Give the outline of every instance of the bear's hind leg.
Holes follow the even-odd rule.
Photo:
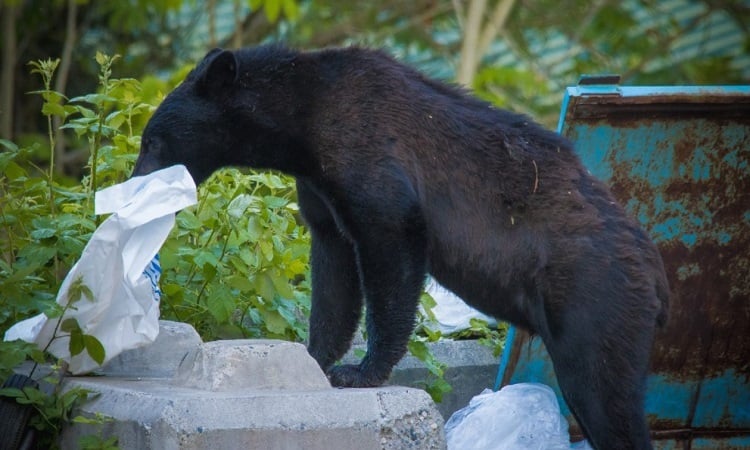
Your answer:
[[[553,362],[558,381],[565,399],[581,427],[586,437],[594,448],[600,450],[651,450],[650,438],[644,411],[644,400],[647,370],[653,329],[636,330],[631,324],[609,324],[603,328],[619,334],[614,336],[584,327],[569,327],[551,342],[545,342]]]

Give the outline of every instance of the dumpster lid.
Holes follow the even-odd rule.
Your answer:
[[[750,113],[750,85],[726,86],[619,86],[620,75],[583,75],[577,86],[567,87],[558,124],[558,132],[564,134],[564,125],[580,119],[591,119],[618,116],[622,117],[631,116],[641,119],[646,115],[655,115],[667,112],[677,116],[709,117],[717,113],[725,117],[737,117]]]

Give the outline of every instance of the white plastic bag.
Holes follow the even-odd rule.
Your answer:
[[[139,347],[154,341],[159,331],[159,297],[158,280],[160,271],[157,253],[174,225],[176,212],[197,202],[195,184],[185,167],[177,165],[143,176],[134,178],[96,193],[95,214],[113,213],[93,233],[80,258],[64,279],[57,296],[57,303],[63,306],[68,304],[72,286],[80,293],[81,284],[88,289],[81,299],[67,309],[62,318],[50,319],[41,314],[16,324],[5,333],[5,341],[19,339],[37,343],[41,349],[49,345],[48,350],[57,357],[68,361],[70,371],[75,374],[86,373],[100,366],[85,350],[72,357],[69,350],[70,336],[58,325],[70,318],[75,319],[83,335],[95,337],[104,347],[104,363],[123,351]]]
[[[577,444],[573,448],[569,442],[568,424],[565,417],[561,415],[555,394],[548,386],[536,383],[520,383],[506,386],[496,393],[488,389],[473,398],[468,406],[457,411],[450,417],[445,427],[448,450],[568,450],[572,448],[584,450],[588,448],[587,444]]]
[[[436,323],[431,322],[428,326],[445,335],[471,328],[470,320],[474,318],[483,320],[491,326],[495,326],[497,322],[495,319],[480,312],[466,304],[462,299],[430,277],[425,289],[428,294],[435,300],[436,304],[432,309]]]

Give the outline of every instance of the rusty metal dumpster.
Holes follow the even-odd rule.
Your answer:
[[[607,182],[630,215],[638,219],[656,242],[664,260],[672,292],[669,325],[657,336],[645,404],[656,449],[750,449],[750,86],[694,87],[619,87],[616,77],[583,77],[579,85],[566,90],[558,130],[575,142],[582,161],[593,174]],[[551,363],[540,340],[511,327],[500,365],[497,385],[533,381],[548,384],[556,390],[563,412],[574,423],[558,389]]]

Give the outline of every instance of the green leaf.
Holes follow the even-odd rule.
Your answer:
[[[268,262],[272,261],[274,257],[274,252],[273,245],[271,242],[265,241],[259,241],[258,244],[260,248],[263,255]]]
[[[248,239],[250,242],[254,242],[258,241],[264,232],[264,228],[258,217],[253,216],[248,219],[246,230],[248,234]]]
[[[196,230],[201,229],[202,225],[201,223],[195,215],[190,209],[183,209],[177,216],[176,220],[178,225],[182,228],[189,230]]]
[[[235,308],[235,300],[230,291],[225,286],[220,286],[221,287],[208,295],[206,304],[209,311],[218,323],[226,323],[230,317]]]
[[[185,296],[185,289],[182,285],[174,283],[162,283],[162,291],[172,303],[182,302]]]
[[[194,263],[199,267],[203,268],[207,265],[215,267],[219,265],[219,261],[217,257],[210,251],[206,250],[202,250],[197,253],[194,259]]]
[[[119,129],[122,124],[124,123],[127,118],[125,112],[121,110],[116,110],[108,115],[105,119],[105,123],[110,127],[115,129]]]
[[[303,274],[306,270],[307,266],[304,261],[299,259],[295,259],[287,264],[287,270],[290,275],[291,276],[299,274]]]
[[[97,93],[92,93],[94,94],[89,94],[72,98],[69,102],[79,103],[83,102],[88,103],[95,105],[101,105],[107,102],[115,102],[117,99],[111,96],[103,94]]]
[[[52,116],[52,115],[64,118],[66,117],[66,113],[65,108],[61,104],[46,102],[42,108],[42,114],[46,116]]]
[[[112,420],[107,420],[106,415],[104,421],[100,416],[91,417],[79,416],[73,417],[72,422],[75,423],[94,425],[97,425],[111,421]]]
[[[20,166],[11,160],[4,168],[4,175],[9,179],[7,180],[13,181],[18,179],[27,177],[26,171]]]
[[[234,274],[224,278],[227,285],[242,292],[251,292],[254,288],[254,284],[250,280],[245,274]]]
[[[288,280],[279,274],[277,273],[269,273],[268,275],[271,280],[274,287],[277,293],[281,296],[285,298],[293,298],[294,294],[292,290]]]
[[[270,276],[267,273],[257,274],[255,284],[256,290],[261,297],[267,300],[272,300],[275,294],[275,290]]]
[[[14,143],[6,139],[0,139],[0,146],[5,147],[6,149],[14,152],[19,150],[19,147]]]
[[[229,216],[235,219],[238,219],[244,216],[244,214],[248,207],[253,201],[253,197],[248,194],[241,194],[233,199],[229,204],[227,208],[227,212]]]
[[[424,361],[428,358],[429,350],[425,343],[421,341],[411,340],[408,345],[408,349],[412,355],[418,358],[419,360]]]
[[[90,123],[98,119],[97,113],[92,109],[86,107],[82,105],[70,105],[66,105],[66,108],[72,108],[76,112],[80,113],[82,117],[73,120],[70,122],[85,123]],[[83,97],[75,99],[78,100],[83,101]],[[70,100],[73,101],[73,99]]]
[[[81,353],[86,347],[83,334],[79,328],[73,330],[70,334],[69,348],[69,352],[71,356],[75,356]]]
[[[64,313],[64,307],[55,302],[49,302],[43,312],[49,319],[53,319],[61,317]]]
[[[280,14],[281,8],[281,0],[265,0],[264,9],[269,22],[274,23],[278,20]]]
[[[298,18],[299,14],[299,9],[296,0],[283,0],[283,8],[284,14],[289,20],[294,21]]]
[[[425,389],[435,402],[438,403],[442,402],[444,394],[451,392],[453,389],[451,385],[446,381],[442,378],[437,378],[432,382],[426,385]]]
[[[216,265],[208,264],[204,264],[202,267],[202,273],[205,281],[208,282],[212,281],[216,275],[218,271]]]
[[[270,208],[280,208],[285,206],[289,201],[285,198],[274,196],[263,196],[263,201],[266,206]]]
[[[32,231],[30,234],[31,237],[36,240],[40,240],[52,237],[57,233],[57,230],[53,228],[40,228]]]
[[[103,53],[97,50],[96,54],[95,59],[97,63],[101,66],[106,65],[109,59],[108,56]]]
[[[271,332],[279,335],[283,335],[288,328],[290,324],[276,311],[266,311],[263,315],[264,322],[267,329]]]
[[[79,275],[71,284],[68,290],[67,296],[69,304],[73,304],[83,298],[93,302],[94,301],[94,297],[93,293],[88,286],[84,285],[83,276]]]
[[[19,257],[25,258],[29,266],[34,265],[41,266],[45,266],[55,255],[57,253],[55,249],[50,247],[38,245],[27,245],[19,250]]]
[[[75,318],[68,318],[62,321],[60,326],[60,330],[67,333],[81,332],[80,326]]]
[[[31,386],[27,386],[22,389],[24,396],[16,399],[20,403],[38,405],[45,405],[48,395],[37,388]],[[20,401],[23,399],[25,401]]]
[[[105,357],[105,351],[103,346],[99,340],[95,336],[91,335],[83,335],[84,344],[87,352],[92,359],[100,365],[103,364]]]
[[[273,235],[271,238],[273,245],[274,248],[277,253],[283,253],[285,249],[284,243],[281,238],[277,235]]]
[[[25,397],[23,391],[17,388],[5,387],[7,388],[0,388],[0,397],[17,398]]]

